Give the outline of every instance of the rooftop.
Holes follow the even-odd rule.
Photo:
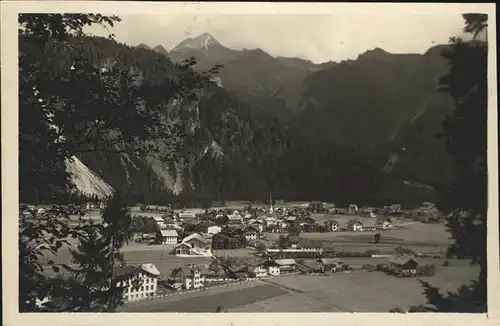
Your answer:
[[[177,231],[175,230],[162,230],[160,231],[162,236],[165,237],[177,237],[178,235]]]
[[[295,260],[293,259],[278,259],[274,261],[279,265],[293,265],[297,264]]]

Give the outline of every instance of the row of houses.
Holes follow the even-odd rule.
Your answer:
[[[278,276],[303,270],[305,266],[297,263],[296,259],[268,259],[270,258],[251,262],[237,266],[228,266],[223,264],[221,271],[217,272],[211,271],[209,265],[203,264],[198,265],[194,264],[184,264],[173,270],[166,283],[171,288],[177,290],[184,289],[188,290],[202,288],[207,284],[207,280],[226,278],[226,277],[235,278],[257,278],[271,276]],[[125,286],[124,293],[124,301],[135,301],[155,297],[157,292],[160,273],[154,264],[141,264],[139,265],[130,265],[120,266],[115,270],[115,274],[125,278],[119,286]],[[403,255],[391,258],[389,261],[389,268],[397,274],[401,274],[407,276],[412,276],[416,275],[418,263],[413,257]],[[316,260],[316,266],[308,270],[310,271],[324,273],[334,273],[348,269],[348,267],[340,258],[321,258]]]

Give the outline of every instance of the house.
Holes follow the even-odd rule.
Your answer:
[[[184,220],[183,218],[182,224],[186,226],[196,226],[201,223],[201,221],[195,218],[185,218]]]
[[[267,273],[272,276],[279,276],[280,274],[280,265],[278,264],[274,261],[270,259],[269,259],[262,264],[264,268],[268,269],[267,270]]]
[[[247,241],[245,237],[244,232],[241,228],[227,227],[223,229],[218,234],[213,235],[212,242],[212,249],[235,249],[245,247],[247,243]]]
[[[260,220],[253,219],[248,221],[247,225],[257,227],[259,231],[259,232],[263,232],[264,224],[265,223],[261,220]]]
[[[227,216],[230,222],[235,223],[235,222],[239,223],[243,223],[243,217],[239,214],[234,214],[234,213],[232,214]]]
[[[202,274],[202,269],[194,264],[186,264],[177,268],[172,271],[172,275],[177,282],[183,284],[183,286],[186,290],[202,288],[205,283],[205,278]]]
[[[220,226],[214,225],[215,226],[211,226],[207,228],[207,233],[210,234],[214,235],[220,232],[221,232],[222,228]]]
[[[312,212],[318,212],[318,213],[322,211],[324,207],[323,208],[323,203],[319,201],[311,201],[307,206],[308,210],[310,210]]]
[[[374,218],[376,217],[375,208],[373,207],[366,207],[368,208],[364,208],[362,211],[363,214],[361,215],[369,217]]]
[[[178,240],[178,235],[176,230],[159,230],[158,233],[159,242],[162,244],[177,244]]]
[[[119,266],[114,269],[115,275],[120,279],[117,285],[126,287],[125,288],[123,296],[125,301],[135,301],[143,299],[155,297],[156,295],[158,280],[160,273],[154,264],[142,264],[140,265],[129,265]]]
[[[266,223],[268,226],[271,225],[276,225],[278,224],[278,220],[274,217],[273,216],[269,216],[265,218]]]
[[[391,211],[394,212],[399,212],[403,209],[402,208],[401,204],[395,204],[391,205]]]
[[[204,237],[197,233],[193,233],[182,240],[182,244],[183,243],[189,244],[192,248],[199,249],[205,249],[210,247],[210,241]]]
[[[227,275],[232,278],[241,279],[245,279],[250,275],[248,266],[244,266],[242,265],[240,266],[225,266],[225,270],[226,274]]]
[[[189,236],[185,237],[182,242],[174,247],[174,253],[178,256],[201,256],[210,257],[212,256],[211,247],[211,240],[204,237],[197,233],[194,233]]]
[[[317,260],[317,270],[322,273],[337,272],[343,270],[343,265],[344,267],[343,261],[337,258],[322,258]]]
[[[250,225],[246,227],[243,232],[244,235],[247,240],[256,240],[259,236],[260,232],[258,227],[255,227],[254,225]]]
[[[260,277],[264,277],[268,275],[268,271],[267,269],[262,262],[259,262],[255,263],[250,263],[248,266],[248,268],[249,276],[258,278]]]
[[[164,229],[166,226],[166,224],[163,218],[158,216],[153,216],[149,218],[154,221],[158,226],[160,229]]]
[[[330,230],[329,231],[335,232],[340,230],[340,226],[339,222],[335,220],[330,220],[332,221],[329,221]]]
[[[176,246],[175,245],[174,251],[177,256],[190,256],[192,247],[188,244],[184,243],[181,243]]]
[[[184,210],[186,211],[181,211],[177,213],[178,218],[181,219],[192,218],[196,218],[196,211],[190,211]]]
[[[418,263],[414,258],[410,256],[403,255],[401,256],[392,257],[389,261],[389,268],[396,274],[407,276],[412,276],[416,275]]]
[[[350,215],[354,215],[358,210],[358,206],[354,204],[351,204],[347,209],[347,214]]]
[[[175,222],[173,218],[171,217],[163,217],[164,223],[167,227],[175,225]]]
[[[347,224],[347,228],[353,231],[363,231],[363,223],[357,220],[349,220]]]
[[[392,220],[389,218],[378,218],[376,222],[376,227],[379,228],[384,229],[384,230],[392,228]]]
[[[282,273],[291,272],[295,271],[296,266],[297,264],[295,260],[293,259],[276,259],[278,260],[274,260],[274,261],[279,268],[281,274]]]

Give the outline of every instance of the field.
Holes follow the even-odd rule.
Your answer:
[[[446,249],[452,242],[448,232],[443,224],[426,224],[418,222],[407,222],[394,220],[394,228],[387,230],[358,232],[352,231],[347,231],[320,233],[311,232],[305,233],[301,233],[300,237],[313,240],[321,240],[326,248],[344,252],[360,252],[370,250],[378,250],[384,253],[394,252],[394,249],[399,246],[412,250],[418,253],[444,253]],[[279,239],[280,234],[268,233],[265,238],[270,241],[275,241]],[[374,235],[379,232],[381,235],[379,243],[374,244]]]
[[[268,281],[269,284],[290,289],[287,294],[277,297],[230,309],[229,312],[376,312],[388,312],[391,308],[400,307],[405,309],[412,305],[425,304],[425,298],[421,284],[415,279],[397,278],[378,272],[352,272],[352,273],[327,276],[305,276],[301,275],[284,277]],[[423,279],[440,288],[442,292],[449,290],[454,291],[462,284],[468,283],[478,275],[478,268],[471,266],[466,262],[455,262],[451,263],[458,266],[440,267],[435,276]]]
[[[219,306],[223,309],[227,310],[238,307],[249,305],[256,302],[260,302],[271,299],[275,297],[285,295],[287,291],[278,287],[255,282],[246,283],[219,288],[187,294],[161,298],[154,300],[130,303],[120,309],[119,312],[207,312],[212,313],[216,311]]]
[[[220,306],[228,312],[387,312],[391,309],[397,307],[405,309],[412,305],[425,304],[422,285],[414,278],[397,278],[378,272],[366,272],[362,271],[324,276],[307,276],[303,275],[285,276],[268,280],[261,280],[202,291],[127,304],[120,311],[131,312],[214,312]],[[440,288],[442,292],[449,290],[454,292],[460,285],[468,283],[477,277],[478,267],[469,265],[467,261],[452,260],[450,267],[440,267],[441,261],[432,260],[439,267],[435,276],[423,279]],[[349,264],[354,264],[356,259],[358,264],[364,263],[359,258],[348,260]],[[418,260],[422,263],[427,263],[431,260]]]
[[[210,264],[212,258],[202,257],[193,257],[187,258],[179,257],[169,254],[173,246],[171,245],[153,245],[149,246],[145,245],[131,245],[124,248],[124,255],[127,263],[154,263],[161,273],[161,277],[167,277],[173,269],[185,264],[193,263],[199,265],[206,264]],[[218,257],[231,257],[244,260],[247,259],[255,259],[254,251],[250,249],[238,249],[234,250],[216,250],[212,252]],[[51,259],[57,263],[71,265],[71,255],[67,249],[61,249],[57,257],[47,257],[47,260]],[[55,274],[48,265],[45,272],[49,275],[53,275]]]

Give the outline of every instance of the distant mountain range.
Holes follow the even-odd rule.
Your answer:
[[[448,71],[448,64],[440,53],[448,46],[436,45],[423,54],[392,54],[378,48],[361,53],[356,60],[317,64],[298,58],[273,57],[260,49],[236,51],[225,47],[210,34],[205,33],[197,37],[186,39],[170,52],[169,56],[175,63],[194,56],[198,62],[194,69],[207,70],[220,63],[225,66],[220,72],[221,82],[227,90],[236,94],[241,100],[265,111],[272,111],[284,119],[303,125],[312,134],[329,139],[333,138],[336,142],[353,148],[380,167],[385,167],[392,155],[397,153],[398,161],[389,171],[403,177],[430,184],[451,182],[449,158],[446,154],[443,141],[434,136],[440,129],[441,117],[452,112],[453,104],[448,95],[437,92],[438,79]]]
[[[438,78],[447,72],[447,62],[439,55],[443,47],[434,47],[424,54],[391,54],[379,48],[363,53],[355,60],[317,64],[298,58],[273,57],[260,49],[238,51],[225,47],[210,34],[186,39],[169,52],[162,46],[151,47],[144,44],[132,48],[103,38],[87,37],[81,44],[91,54],[88,59],[98,62],[120,54],[124,64],[135,66],[151,83],[175,74],[175,64],[194,56],[197,61],[194,70],[205,71],[216,65],[223,65],[213,84],[201,91],[198,103],[178,103],[167,108],[164,114],[183,121],[188,131],[181,145],[183,152],[182,159],[167,164],[151,158],[138,158],[116,154],[85,154],[78,157],[82,164],[76,165],[89,180],[100,180],[91,176],[87,168],[103,180],[96,182],[96,192],[112,187],[138,202],[161,203],[178,200],[230,199],[266,199],[270,192],[277,197],[299,200],[321,200],[345,204],[351,203],[372,204],[376,201],[411,203],[434,199],[435,193],[429,185],[452,182],[450,160],[446,153],[443,140],[433,136],[439,132],[442,115],[451,113],[453,106],[447,95],[436,91]],[[58,60],[71,62],[71,53],[58,53]],[[80,181],[80,189],[92,189]]]

